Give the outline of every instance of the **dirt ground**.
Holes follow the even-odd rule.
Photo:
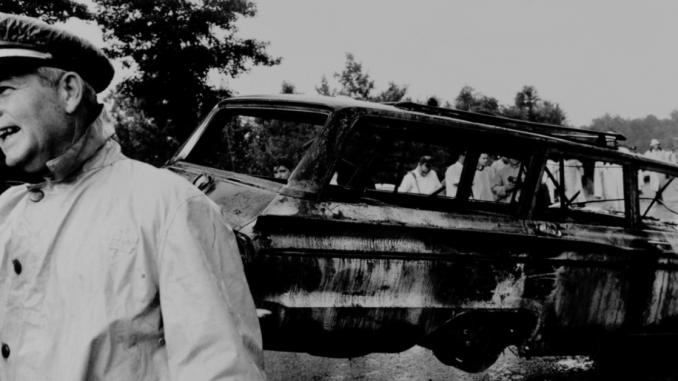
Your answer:
[[[267,375],[270,381],[296,380],[301,381],[335,380],[386,381],[420,381],[438,380],[473,381],[586,381],[619,380],[678,381],[678,369],[670,365],[673,361],[666,362],[666,366],[658,366],[651,364],[636,364],[627,360],[622,363],[603,366],[586,357],[548,357],[525,359],[517,357],[509,347],[494,365],[484,372],[471,374],[447,366],[439,362],[428,349],[413,346],[410,350],[396,354],[374,354],[352,359],[336,359],[317,357],[306,354],[267,351],[265,355]]]

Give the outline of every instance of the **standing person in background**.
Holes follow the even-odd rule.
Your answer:
[[[432,164],[432,157],[427,155],[421,157],[417,167],[405,175],[398,189],[398,193],[411,193],[428,195],[438,190],[442,186],[435,171],[431,168]]]
[[[620,212],[624,210],[624,197],[623,174],[622,166],[618,164],[601,162],[596,162],[594,172],[594,197],[605,202],[602,207]]]
[[[650,149],[645,152],[644,156],[659,161],[670,162],[670,152],[663,150],[660,143],[657,139],[652,139],[650,143]],[[653,192],[658,192],[658,190],[662,188],[666,182],[666,175],[653,171],[649,171],[645,173],[650,175],[650,187]],[[643,172],[639,171],[642,180]],[[639,184],[643,185],[644,181],[639,181]]]
[[[508,158],[504,156],[501,156],[496,160],[492,163],[491,168],[494,174],[498,173],[502,168],[508,164]]]
[[[446,195],[449,197],[456,197],[456,196],[465,158],[466,152],[461,152],[458,157],[457,161],[446,169],[445,178]]]
[[[579,160],[570,158],[564,161],[564,173],[565,179],[564,184],[566,197],[574,203],[582,202],[586,202],[586,196],[583,189],[582,178],[584,174],[583,164]]]
[[[34,182],[10,188],[0,196],[0,361],[0,380],[264,380],[262,340],[255,307],[246,281],[235,235],[222,218],[220,208],[194,186],[174,174],[124,157],[113,137],[113,125],[95,96],[109,85],[115,71],[106,56],[89,42],[33,19],[0,13],[0,143],[7,165],[32,177]]]
[[[481,201],[495,201],[495,197],[491,189],[493,176],[494,176],[492,169],[488,165],[488,154],[480,154],[472,186],[472,198]]]
[[[518,200],[520,195],[520,190],[522,186],[522,181],[525,175],[524,173],[521,173],[521,160],[510,158],[512,159],[508,159],[509,163],[503,167],[493,176],[491,189],[497,202],[509,203],[514,200]]]

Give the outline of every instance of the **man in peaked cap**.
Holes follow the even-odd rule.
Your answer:
[[[108,59],[89,42],[32,19],[0,13],[0,144],[7,165],[31,177],[33,182],[8,189],[0,198],[0,380],[263,380],[262,341],[256,313],[244,274],[234,234],[221,217],[219,208],[191,184],[169,172],[124,157],[114,139],[112,126],[95,95],[105,89],[112,79],[113,69]]]

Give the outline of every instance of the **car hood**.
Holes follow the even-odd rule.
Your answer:
[[[218,170],[181,162],[170,165],[168,169],[178,174],[197,186],[219,205],[224,217],[234,230],[239,230],[257,218],[284,185],[277,182],[238,173]]]

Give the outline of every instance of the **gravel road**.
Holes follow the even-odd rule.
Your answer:
[[[491,381],[497,380],[516,381],[520,380],[559,381],[625,380],[671,381],[678,380],[678,369],[672,364],[661,368],[653,365],[636,366],[628,360],[603,368],[587,357],[547,357],[527,359],[520,358],[507,349],[497,362],[485,372],[474,374],[469,374],[440,363],[429,350],[419,347],[414,347],[407,351],[395,354],[374,354],[352,359],[337,359],[317,357],[306,354],[266,351],[265,355],[267,375],[270,381],[308,381],[331,380],[390,381],[420,380]]]

